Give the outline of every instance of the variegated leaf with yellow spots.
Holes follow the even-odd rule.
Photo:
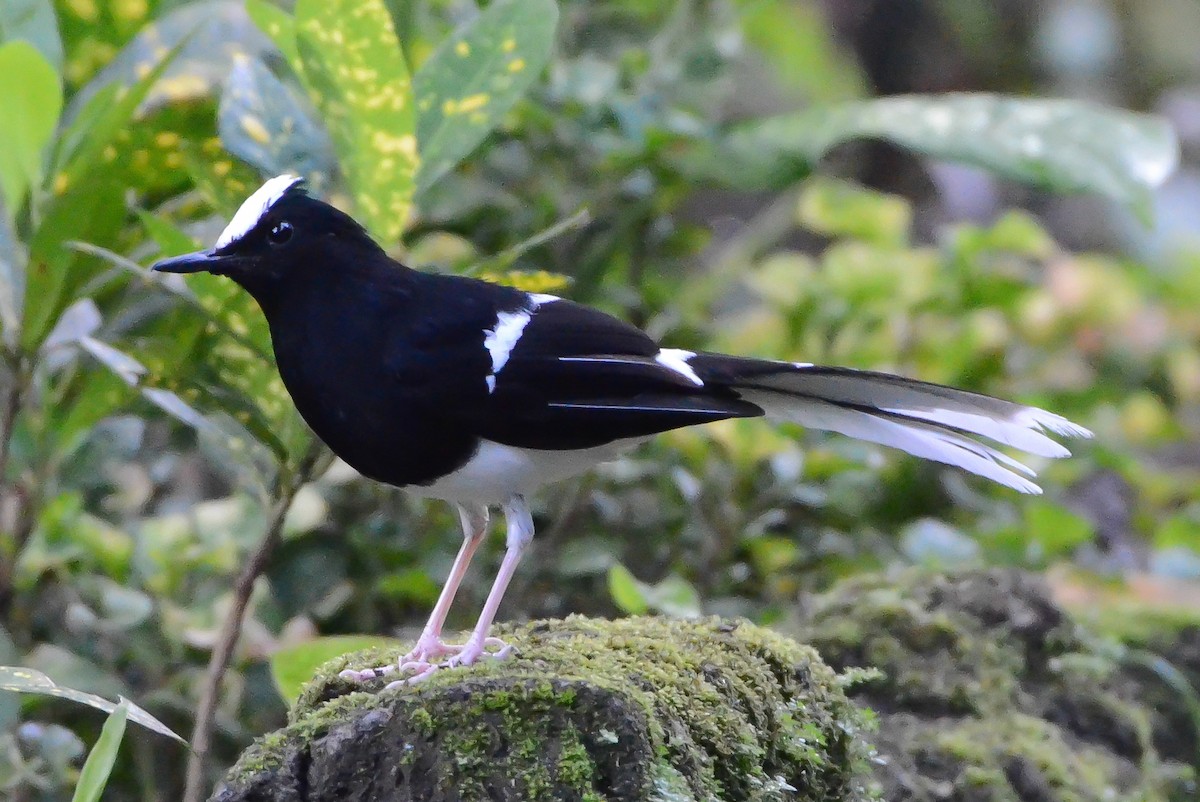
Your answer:
[[[417,177],[418,192],[424,191],[471,153],[496,126],[533,83],[551,55],[558,15],[555,0],[498,0],[446,40],[424,64],[414,78],[419,119],[418,132],[421,164]]]
[[[267,175],[293,173],[307,178],[309,189],[319,194],[328,184],[336,165],[332,145],[324,128],[318,123],[306,98],[274,75],[261,61],[240,57],[235,62],[221,99],[218,121],[221,139],[229,150]]]
[[[297,44],[303,68],[303,78],[327,124],[354,203],[356,216],[379,241],[388,246],[398,240],[409,216],[418,161],[415,106],[407,66],[383,0],[300,0],[296,9]]]

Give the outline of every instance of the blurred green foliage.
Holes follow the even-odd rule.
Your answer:
[[[943,468],[841,438],[743,420],[669,434],[625,459],[541,495],[535,550],[506,600],[504,616],[637,612],[740,614],[775,623],[796,615],[805,592],[857,571],[900,563],[1004,563],[1043,569],[1070,560],[1107,570],[1130,567],[1111,556],[1132,544],[1140,567],[1193,578],[1200,574],[1200,492],[1196,413],[1200,406],[1200,258],[1186,252],[1150,266],[1123,255],[1068,247],[1033,213],[1016,209],[981,223],[922,225],[920,203],[832,176],[842,142],[868,136],[1057,192],[1095,192],[1140,214],[1177,157],[1171,132],[1159,118],[1073,101],[1032,101],[992,94],[868,99],[868,81],[815,2],[489,2],[371,2],[357,19],[340,3],[135,0],[25,0],[0,7],[0,108],[0,179],[0,663],[31,667],[80,692],[133,698],[176,731],[188,731],[204,666],[231,601],[230,585],[280,497],[290,499],[281,547],[251,596],[249,617],[217,709],[216,762],[228,762],[249,737],[278,723],[300,679],[280,667],[307,665],[343,644],[313,641],[316,634],[389,633],[422,622],[459,543],[452,511],[364,481],[341,464],[310,475],[314,445],[275,375],[265,323],[246,295],[217,277],[150,278],[143,264],[209,243],[262,175],[298,171],[316,192],[352,210],[391,250],[419,268],[464,272],[568,294],[632,320],[672,345],[890,370],[1040,404],[1097,430],[1075,459],[1042,467],[1047,495],[1031,502]],[[0,695],[0,793],[59,800],[80,779],[84,744],[102,738],[98,719],[62,703]],[[108,787],[111,798],[177,798],[185,754],[138,734],[127,738]],[[491,543],[466,582],[453,621],[469,623],[499,556]],[[1110,512],[1108,485],[1129,501]]]

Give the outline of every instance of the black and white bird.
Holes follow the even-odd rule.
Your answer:
[[[877,443],[960,468],[1025,493],[1039,493],[1032,470],[978,437],[1041,457],[1068,457],[1068,450],[1047,436],[1089,437],[1091,432],[1055,414],[992,397],[877,372],[703,353],[661,346],[642,331],[602,312],[559,298],[466,278],[416,272],[390,258],[350,216],[304,193],[300,179],[286,174],[269,180],[245,201],[211,250],[160,261],[154,270],[178,273],[204,271],[229,277],[251,293],[267,318],[280,374],[305,422],[339,456],[367,477],[457,505],[465,538],[435,607],[413,650],[396,665],[347,674],[360,679],[398,671],[399,683],[426,677],[439,666],[467,665],[485,655],[504,656],[509,647],[488,634],[507,586],[535,531],[526,498],[542,485],[580,473],[664,431],[725,419],[762,416]],[[473,633],[462,646],[442,641],[442,624],[471,559],[486,533],[490,505],[502,508],[507,524],[506,553]]]

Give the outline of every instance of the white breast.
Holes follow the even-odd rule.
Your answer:
[[[428,486],[412,486],[407,488],[416,495],[454,502],[496,504],[504,503],[516,494],[527,495],[544,485],[576,475],[598,464],[615,458],[649,438],[634,438],[616,441],[596,448],[572,450],[545,450],[518,448],[484,440],[478,450],[465,465]]]

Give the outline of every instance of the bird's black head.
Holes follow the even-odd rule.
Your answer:
[[[336,270],[339,266],[364,264],[383,253],[358,223],[341,211],[308,195],[302,188],[302,179],[287,174],[269,180],[242,204],[212,249],[159,261],[153,267],[154,271],[180,273],[208,272],[229,277],[247,289],[262,303],[291,281],[301,281],[313,271]]]

